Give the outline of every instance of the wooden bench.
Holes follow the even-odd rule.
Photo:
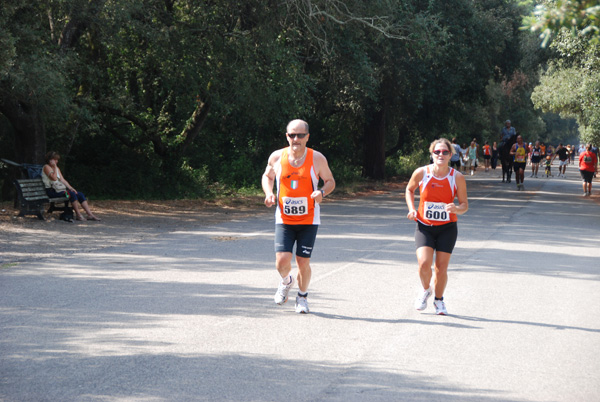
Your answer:
[[[48,198],[44,184],[41,178],[37,178],[35,179],[18,179],[14,181],[18,194],[18,202],[20,210],[19,217],[23,217],[26,215],[35,215],[41,220],[45,220],[43,214],[44,205],[50,203],[50,206],[47,213],[51,213],[54,211],[65,211],[68,207],[69,197]],[[64,203],[63,207],[57,204]]]

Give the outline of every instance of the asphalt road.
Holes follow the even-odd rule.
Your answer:
[[[600,239],[600,204],[581,196],[581,183],[572,168],[568,179],[526,179],[524,193],[484,173],[468,179],[470,211],[459,218],[459,239],[451,263],[446,299],[449,316],[435,316],[431,304],[423,314],[412,309],[418,286],[412,222],[407,221],[402,192],[359,199],[329,202],[322,206],[323,221],[313,256],[313,277],[309,297],[311,314],[295,314],[292,297],[285,306],[276,306],[272,299],[279,279],[274,267],[273,238],[273,210],[262,209],[255,217],[169,233],[143,241],[55,259],[32,260],[0,269],[0,401],[13,401],[529,401],[600,401]]]

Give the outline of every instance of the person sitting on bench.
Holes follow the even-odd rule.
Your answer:
[[[86,198],[84,194],[74,189],[64,177],[58,166],[60,156],[56,151],[51,151],[46,154],[46,163],[43,168],[42,173],[42,177],[47,193],[50,198],[61,197],[63,192],[68,192],[71,203],[75,212],[76,218],[77,220],[81,221],[85,220],[81,212],[81,207],[86,211],[88,221],[89,220],[99,221],[100,219],[95,216],[90,209]]]

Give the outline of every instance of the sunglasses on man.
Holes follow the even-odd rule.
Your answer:
[[[292,134],[288,134],[290,133],[286,134],[292,139],[297,138],[301,139],[305,138],[308,133]]]

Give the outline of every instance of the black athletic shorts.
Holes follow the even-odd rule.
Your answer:
[[[288,252],[292,253],[295,242],[296,244],[296,255],[300,257],[310,258],[312,253],[319,225],[298,225],[276,224],[275,235],[275,252]]]
[[[517,172],[521,169],[526,170],[526,163],[524,162],[514,162],[513,166],[513,170],[516,172]]]
[[[542,156],[533,156],[532,154],[531,159],[531,163],[533,164],[537,163],[540,163],[541,157]]]
[[[458,230],[457,229],[457,223],[453,222],[437,226],[431,226],[425,225],[418,221],[415,231],[415,241],[416,249],[423,247],[430,247],[437,251],[452,253],[454,247],[457,239]]]
[[[450,161],[450,166],[453,167],[457,168],[458,170],[461,166],[461,162],[460,159],[456,161]]]
[[[594,175],[594,172],[592,171],[579,170],[582,178],[585,183],[592,183]]]

